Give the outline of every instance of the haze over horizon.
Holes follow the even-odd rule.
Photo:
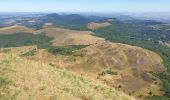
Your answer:
[[[27,1],[19,0],[2,0],[0,4],[0,12],[97,12],[101,13],[106,12],[104,13],[115,12],[170,12],[170,5],[169,7],[170,1],[168,0],[139,0],[141,1],[133,0],[110,0],[106,2],[107,1],[101,0],[69,0],[71,1],[67,0],[31,0]]]

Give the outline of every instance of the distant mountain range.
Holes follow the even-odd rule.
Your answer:
[[[58,23],[73,24],[88,24],[90,22],[99,22],[107,18],[103,17],[97,16],[88,16],[88,17],[77,14],[70,14],[66,15],[64,14],[60,15],[55,13],[52,14],[49,14],[40,18],[44,19],[43,20],[43,21],[47,21],[53,23]]]
[[[155,13],[149,12],[151,13],[130,13],[116,14],[114,16],[119,19],[127,20],[128,18],[128,20],[131,19],[129,20],[134,19],[149,20],[153,20],[167,23],[170,23],[170,13],[167,12],[163,13],[164,12],[160,13]]]
[[[154,20],[163,21],[167,22],[167,21],[170,22],[170,13],[145,13],[145,14],[140,15],[141,17],[150,19],[150,18]],[[138,15],[139,16],[139,15]],[[142,16],[143,15],[143,16]]]

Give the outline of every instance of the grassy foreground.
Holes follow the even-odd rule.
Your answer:
[[[0,100],[131,100],[135,99],[126,95],[121,92],[119,92],[112,88],[110,88],[105,85],[101,83],[75,74],[64,69],[60,69],[55,66],[50,65],[50,64],[39,61],[35,61],[27,59],[21,56],[20,57],[18,51],[23,49],[21,48],[17,48],[19,50],[12,50],[16,48],[8,49],[8,51],[6,50],[1,49],[0,52]]]

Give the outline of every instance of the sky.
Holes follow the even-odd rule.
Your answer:
[[[170,0],[0,0],[0,12],[100,12],[102,13],[107,12],[105,13],[114,12],[170,12]]]

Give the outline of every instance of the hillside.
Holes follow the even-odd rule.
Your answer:
[[[97,81],[75,74],[64,69],[58,68],[58,67],[44,61],[32,60],[25,58],[26,54],[25,56],[24,54],[29,51],[26,50],[37,50],[37,48],[33,46],[34,47],[24,47],[14,48],[0,49],[0,100],[28,100],[32,99],[41,100],[90,100],[88,99],[97,100],[136,100],[132,97],[130,97],[121,92],[116,91],[116,90],[105,85]]]
[[[66,15],[62,14],[64,15],[60,14],[62,15],[54,13],[53,14],[49,14],[45,16],[41,17],[40,18],[41,21],[45,22],[49,22],[55,24],[64,24],[75,25],[79,25],[86,24],[92,21],[92,20],[83,16],[76,14],[72,14]]]
[[[0,34],[7,34],[20,33],[33,33],[36,31],[32,28],[29,28],[24,26],[16,25],[12,26],[6,27],[3,28],[0,28]]]
[[[92,22],[88,24],[87,27],[89,29],[93,30],[105,27],[112,25],[111,24],[107,22],[100,23],[96,23]]]
[[[36,32],[40,34],[42,33],[46,33],[46,36],[53,37],[54,39],[53,41],[52,39],[53,46],[58,46],[73,45],[87,45],[100,42],[105,40],[102,38],[101,38],[91,35],[93,33],[89,31],[79,31],[66,29],[60,28],[45,28],[40,30],[39,30]]]
[[[34,34],[30,33],[16,33],[6,34],[1,34],[0,41],[0,47],[16,47],[30,45],[37,45],[37,47],[24,49],[25,47],[17,49],[17,48],[5,51],[7,55],[10,54],[18,56],[22,53],[21,57],[19,59],[28,60],[33,63],[36,62],[38,67],[39,62],[42,62],[48,65],[58,68],[63,69],[63,68],[80,75],[87,77],[96,81],[99,81],[105,84],[109,87],[113,87],[117,90],[125,93],[136,98],[144,99],[153,95],[163,96],[164,92],[162,89],[162,85],[163,85],[162,81],[157,77],[153,74],[165,73],[166,69],[162,63],[163,61],[161,57],[157,54],[148,50],[139,47],[127,45],[126,44],[114,43],[105,40],[104,38],[96,37],[94,32],[88,31],[83,31],[73,30],[61,28],[52,27],[48,27],[39,30],[35,30]],[[18,27],[16,30],[20,31],[23,27]],[[11,29],[6,28],[7,31]],[[109,26],[108,28],[113,26]]]
[[[104,39],[91,35],[93,33],[90,31],[82,31],[72,30],[61,28],[52,27],[50,28],[45,28],[38,30],[37,30],[23,26],[20,26],[17,25],[13,26],[4,28],[0,28],[0,32],[1,38],[0,42],[0,47],[8,46],[12,45],[14,46],[19,44],[23,44],[21,46],[33,44],[37,45],[37,43],[39,44],[41,43],[42,45],[46,44],[50,44],[52,43],[53,46],[57,46],[72,45],[87,45],[95,43],[104,41]],[[18,39],[17,39],[18,37],[22,37]],[[50,40],[51,38],[51,41]],[[20,42],[22,43],[19,43]]]
[[[113,23],[112,26],[111,26],[96,30],[93,32],[98,36],[102,37],[109,41],[114,42],[122,43],[141,47],[155,52],[160,55],[163,60],[163,63],[164,65],[167,69],[167,71],[163,73],[158,73],[153,75],[157,77],[163,82],[162,85],[162,90],[160,90],[164,92],[164,95],[162,96],[153,96],[152,95],[151,100],[159,99],[157,100],[169,100],[170,94],[170,77],[169,79],[170,73],[170,49],[168,46],[161,43],[159,42],[161,41],[168,42],[170,38],[169,37],[169,31],[167,31],[163,29],[155,30],[152,28],[149,27],[152,25],[152,27],[155,22],[149,21],[132,21],[134,22],[122,23]],[[157,22],[156,24],[158,24]]]
[[[163,66],[161,57],[155,53],[152,52],[141,48],[127,45],[123,44],[112,43],[106,42],[102,42],[100,43],[96,43],[78,50],[72,51],[68,54],[69,47],[71,51],[72,49],[68,46],[65,52],[64,51],[66,49],[62,48],[54,49],[53,54],[56,54],[54,55],[50,54],[44,50],[38,50],[35,54],[34,56],[30,56],[28,57],[29,59],[41,61],[50,63],[55,66],[57,66],[61,68],[65,68],[69,70],[73,71],[84,76],[84,75],[91,78],[96,79],[108,85],[126,93],[134,96],[137,98],[144,98],[148,96],[151,91],[152,95],[162,95],[163,93],[164,92],[160,91],[162,83],[159,78],[153,76],[151,72],[155,73],[155,74],[163,72],[167,69]],[[63,52],[60,52],[60,50],[64,50],[63,51]]]

